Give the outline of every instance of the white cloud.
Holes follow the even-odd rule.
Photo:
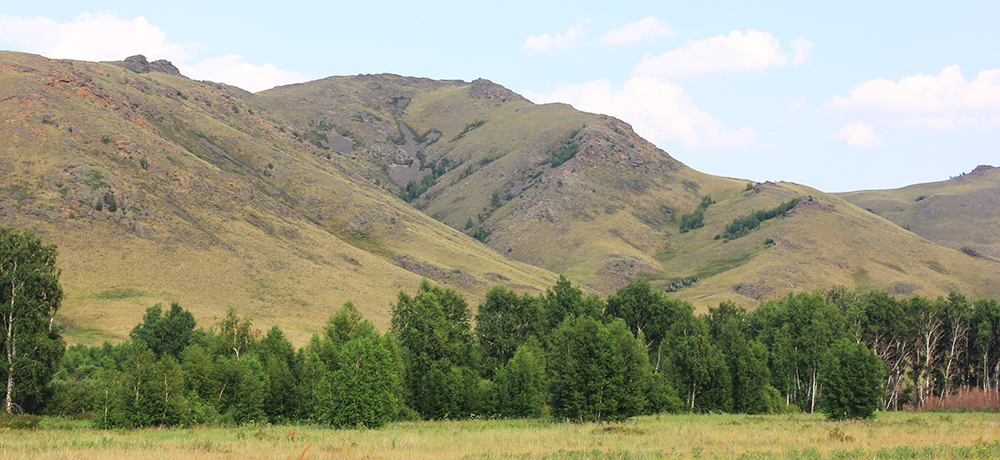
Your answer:
[[[195,43],[178,44],[169,42],[165,33],[156,26],[150,24],[141,16],[131,20],[118,19],[115,14],[109,13],[93,15],[85,13],[77,16],[71,23],[61,23],[45,17],[25,18],[6,15],[0,16],[0,41],[14,44],[19,50],[43,55],[50,58],[62,58],[94,61],[109,60],[119,60],[135,54],[143,54],[152,59],[184,60],[190,58],[193,52],[203,47]]]
[[[873,148],[884,144],[884,138],[876,134],[868,124],[857,121],[845,125],[835,132],[830,135],[831,140],[842,139],[846,141],[849,146],[856,148]]]
[[[600,42],[607,46],[626,46],[647,39],[666,36],[672,36],[677,33],[667,25],[660,22],[654,17],[650,16],[635,23],[629,24],[618,29],[612,30],[600,38]]]
[[[677,77],[692,77],[737,71],[761,70],[771,67],[803,64],[809,56],[812,43],[801,37],[790,42],[795,52],[790,56],[781,49],[780,42],[769,33],[750,29],[744,33],[734,30],[727,36],[721,35],[702,40],[690,41],[681,48],[669,51],[660,55],[643,59],[635,68],[633,74],[639,76],[672,78]]]
[[[618,90],[608,79],[573,85],[561,86],[550,94],[541,94],[525,91],[528,98],[538,102],[562,102],[570,104],[580,110],[611,115],[630,123],[638,134],[654,143],[670,141],[681,141],[686,149],[746,149],[772,147],[757,143],[757,134],[749,128],[740,128],[734,131],[728,130],[724,123],[694,105],[681,86],[662,79],[639,77],[633,77]]]
[[[83,13],[67,23],[60,23],[52,19],[41,17],[25,18],[0,14],[0,43],[12,43],[18,51],[35,53],[51,58],[63,58],[93,61],[120,60],[136,54],[144,54],[149,60],[170,59],[184,75],[194,79],[224,82],[254,92],[280,85],[307,81],[309,74],[282,70],[271,64],[255,65],[245,62],[242,55],[229,55],[204,59],[196,64],[189,64],[196,53],[208,47],[195,43],[175,43],[168,40],[167,34],[141,16],[131,20],[119,19],[113,12],[94,15]]]
[[[968,82],[956,64],[942,70],[939,76],[921,74],[904,78],[897,82],[885,79],[877,79],[862,82],[850,90],[847,97],[836,95],[822,107],[855,117],[874,120],[903,128],[925,128],[949,131],[964,129],[1000,129],[1000,69],[993,69],[980,72],[974,81]]]
[[[252,92],[256,92],[281,85],[304,82],[309,79],[309,74],[282,70],[271,64],[266,64],[259,66],[243,62],[243,55],[227,55],[214,58],[206,59],[195,65],[177,65],[182,74],[194,79],[224,82]]]
[[[585,38],[586,34],[584,27],[588,21],[581,21],[569,27],[565,34],[556,33],[554,37],[547,33],[537,36],[532,36],[528,37],[522,46],[522,50],[530,54],[533,53],[554,54],[558,51],[574,48]]]

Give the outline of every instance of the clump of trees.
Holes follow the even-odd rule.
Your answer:
[[[732,223],[727,225],[722,235],[723,238],[730,240],[745,236],[758,227],[764,221],[783,216],[800,202],[800,198],[794,198],[780,204],[774,208],[766,210],[759,210],[745,216],[734,219]]]
[[[705,226],[703,222],[705,210],[716,202],[709,196],[707,195],[703,197],[697,209],[693,213],[681,215],[679,230],[682,234],[683,233]]]
[[[381,333],[347,302],[305,346],[296,350],[276,326],[263,335],[233,309],[209,329],[197,328],[192,316],[175,303],[168,311],[152,306],[124,344],[69,348],[37,407],[53,415],[90,414],[100,428],[208,423],[315,422],[341,427],[379,427],[394,420],[551,416],[574,421],[614,421],[642,414],[685,411],[762,414],[789,411],[823,412],[832,419],[861,418],[973,387],[995,392],[1000,370],[1000,308],[992,299],[969,302],[959,294],[933,300],[915,297],[901,301],[882,291],[865,292],[843,289],[795,294],[765,303],[751,313],[728,302],[697,316],[692,305],[657,292],[643,279],[631,283],[605,299],[586,295],[563,277],[543,295],[518,294],[501,285],[490,290],[474,317],[462,294],[424,281],[413,295],[401,291],[392,310],[391,330]]]

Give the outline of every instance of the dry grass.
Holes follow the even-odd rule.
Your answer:
[[[920,410],[927,411],[977,411],[1000,412],[1000,393],[996,390],[987,392],[979,388],[962,388],[957,393],[941,397],[929,397],[920,408]],[[907,408],[911,410],[915,409],[915,405]]]
[[[830,422],[817,415],[769,416],[719,415],[687,415],[642,417],[620,424],[575,424],[533,420],[416,422],[393,424],[381,430],[334,430],[318,426],[166,429],[149,429],[129,431],[99,431],[88,429],[49,429],[34,431],[0,433],[0,458],[75,459],[119,458],[132,460],[188,458],[197,459],[245,458],[250,460],[283,458],[336,459],[615,458],[657,459],[662,458],[988,458],[1000,456],[1000,415],[973,413],[939,415],[901,412],[880,414],[876,421]]]

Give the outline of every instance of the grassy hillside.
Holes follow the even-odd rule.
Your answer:
[[[933,243],[910,232],[890,221],[853,205],[837,197],[803,186],[787,183],[764,183],[751,190],[724,197],[705,211],[705,226],[674,238],[661,257],[666,272],[699,276],[703,279],[688,288],[681,289],[677,294],[700,305],[711,306],[722,300],[731,300],[751,307],[759,301],[797,291],[823,289],[838,285],[868,289],[882,289],[898,295],[920,295],[935,297],[957,290],[973,297],[983,296],[996,297],[1000,291],[1000,266]],[[715,239],[736,217],[748,215],[754,210],[767,209],[793,198],[800,198],[801,202],[785,216],[766,221],[747,235],[733,240]]]
[[[913,185],[899,189],[862,191],[839,194],[843,199],[883,216],[919,235],[944,246],[955,249],[964,248],[971,255],[1000,260],[1000,168],[983,165],[968,173],[946,181]]]
[[[638,276],[650,278],[656,287],[669,288],[678,279],[699,280],[673,294],[707,307],[726,299],[748,306],[794,291],[824,289],[837,285],[935,297],[955,289],[973,296],[1000,296],[997,267],[951,249],[938,246],[842,199],[796,184],[748,184],[742,180],[714,177],[690,169],[636,135],[627,124],[613,118],[583,113],[561,104],[535,105],[490,82],[440,82],[385,75],[335,78],[268,91],[259,96],[274,105],[285,104],[282,114],[302,126],[344,124],[366,147],[357,156],[386,173],[402,193],[409,180],[423,180],[423,187],[410,194],[414,206],[436,219],[481,240],[504,256],[563,274],[606,295]],[[795,198],[802,201],[788,216],[770,220],[746,236],[730,241],[716,239],[733,220]],[[707,195],[716,202],[703,211],[703,227],[681,231],[681,216],[695,213]],[[372,155],[373,145],[395,145],[396,157]],[[342,114],[361,112],[373,115],[346,121]]]
[[[277,323],[294,339],[300,342],[344,302],[351,299],[380,327],[387,327],[389,306],[399,289],[414,290],[423,275],[465,291],[475,300],[496,280],[540,290],[554,282],[552,273],[501,258],[494,251],[429,218],[384,190],[380,171],[372,172],[367,164],[340,154],[329,156],[300,136],[285,121],[252,104],[252,96],[235,88],[156,73],[139,74],[107,64],[50,60],[25,54],[1,53],[0,62],[0,184],[0,224],[32,228],[58,247],[67,297],[59,316],[73,342],[123,337],[151,304],[176,300],[194,313],[201,324],[210,324],[231,306],[252,317],[261,329]]]

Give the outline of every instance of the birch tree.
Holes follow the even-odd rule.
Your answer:
[[[16,229],[0,227],[0,326],[2,326],[0,374],[5,382],[4,410],[9,413],[20,410],[19,402],[40,391],[47,381],[51,379],[55,366],[60,360],[65,348],[60,337],[52,328],[52,319],[64,295],[58,281],[60,272],[56,265],[56,246],[42,244],[41,239],[28,230],[22,232]]]

